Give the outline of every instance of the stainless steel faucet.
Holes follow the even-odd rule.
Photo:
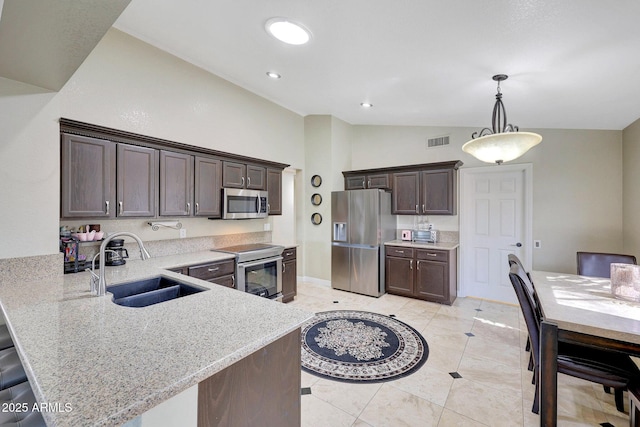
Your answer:
[[[128,236],[134,239],[138,243],[142,261],[151,258],[142,241],[137,235],[129,232],[117,232],[105,238],[100,247],[99,256],[99,268],[100,270],[98,278],[97,292],[97,296],[104,296],[106,293],[105,266],[105,253],[107,244],[114,238],[122,236]],[[92,270],[92,280],[96,275]]]

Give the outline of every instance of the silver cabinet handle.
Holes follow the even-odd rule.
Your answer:
[[[366,188],[365,183],[365,178],[363,178],[362,183],[362,188],[364,189]]]
[[[245,182],[245,178],[243,177],[241,177],[241,184],[244,188]]]
[[[371,188],[371,180],[368,180],[368,185],[367,183],[368,188]]]
[[[432,253],[428,253],[425,255],[432,257],[437,257],[438,255],[439,254]]]
[[[403,249],[402,251],[400,250],[396,250],[397,253],[399,253],[403,254],[404,253]]]
[[[422,208],[423,213],[426,213],[425,203],[424,205],[423,203]]]
[[[247,177],[247,186],[248,188],[251,184],[250,183],[250,177]]]
[[[214,267],[216,268],[208,268],[209,273],[210,272],[214,272],[219,270],[219,267]]]
[[[105,201],[106,209],[106,215],[108,216],[110,213],[110,203],[109,201]]]
[[[270,204],[267,204],[267,212],[269,215],[270,211]]]
[[[416,213],[419,213],[419,208],[418,210],[419,205],[417,204],[416,203],[415,208]]]
[[[232,283],[232,285],[235,289],[235,277],[233,274],[231,277]]]
[[[282,272],[285,273],[286,271],[286,263],[282,263]]]
[[[417,268],[418,272],[419,270],[420,260],[417,260],[416,264]]]
[[[198,214],[199,212],[199,204],[197,201],[195,204],[195,214]]]
[[[289,252],[284,254],[286,255],[284,256],[289,256],[293,255],[293,252]]]
[[[187,201],[186,206],[187,214],[190,214],[191,210],[191,204],[188,202]]]
[[[123,213],[123,203],[121,200],[119,203],[119,215],[122,215]]]
[[[412,265],[413,261],[414,260],[410,260],[410,269],[413,269]]]

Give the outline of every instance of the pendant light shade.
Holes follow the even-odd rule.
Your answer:
[[[507,123],[506,111],[502,101],[502,95],[500,89],[500,82],[506,80],[509,76],[502,74],[493,76],[493,80],[498,82],[496,98],[496,102],[494,106],[492,118],[492,129],[486,128],[472,134],[472,139],[463,145],[462,150],[470,154],[484,162],[501,164],[515,159],[521,156],[531,148],[541,142],[542,138],[539,134],[527,132],[519,132],[518,127]]]

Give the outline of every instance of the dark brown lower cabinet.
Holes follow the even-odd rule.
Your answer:
[[[297,293],[297,260],[296,247],[292,248],[287,248],[283,251],[282,272],[282,290],[283,298],[282,302],[285,303],[292,301]]]
[[[226,260],[174,268],[168,269],[171,271],[198,278],[212,283],[236,289],[235,278],[235,259],[226,259]]]
[[[251,427],[260,426],[300,427],[301,423],[301,399],[300,395],[301,379],[300,366],[301,362],[300,329],[297,329],[263,348],[242,359],[198,384],[198,427],[225,426]]]
[[[457,295],[457,249],[447,250],[426,249],[405,247],[386,246],[385,266],[386,282],[386,289],[387,293],[412,297],[445,304],[452,304]]]

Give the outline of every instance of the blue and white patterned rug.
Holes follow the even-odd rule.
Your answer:
[[[315,375],[345,382],[380,382],[387,381],[411,374],[422,366],[427,360],[429,351],[428,346],[422,335],[410,326],[391,317],[369,312],[345,310],[337,311],[321,312],[302,326],[302,346],[301,357],[303,370]]]

